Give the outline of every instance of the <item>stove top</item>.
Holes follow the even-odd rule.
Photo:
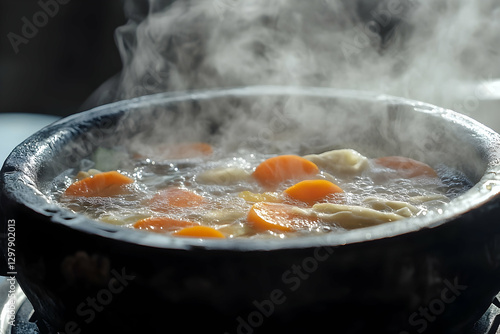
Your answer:
[[[33,307],[16,282],[7,280],[0,283],[0,334],[45,334],[38,327],[36,323],[32,321],[34,312]],[[478,320],[470,331],[463,334],[500,334],[500,293],[499,293],[483,316]]]

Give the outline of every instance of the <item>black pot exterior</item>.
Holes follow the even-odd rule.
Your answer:
[[[113,141],[120,142],[128,133],[144,131],[133,123],[116,130],[116,122],[155,98],[145,98],[77,115],[44,130],[17,148],[4,165],[1,178],[2,248],[7,258],[7,222],[15,220],[16,234],[15,250],[17,278],[38,314],[55,330],[66,333],[131,333],[198,332],[221,333],[311,332],[358,333],[376,332],[393,333],[462,333],[485,311],[500,288],[500,203],[495,172],[498,167],[498,136],[477,124],[453,114],[434,114],[437,118],[457,117],[460,124],[444,119],[462,129],[462,121],[483,142],[469,144],[483,161],[485,175],[463,200],[452,202],[451,214],[414,222],[410,221],[355,231],[341,235],[290,241],[224,240],[226,241],[174,240],[104,225],[61,209],[44,199],[42,190],[52,178],[66,168],[75,167],[77,162],[98,146],[93,144],[60,160],[61,152],[88,139],[81,134],[100,128],[115,134]],[[159,99],[162,104],[198,100],[193,94],[187,97],[174,95]],[[257,95],[261,89],[223,92],[234,97]],[[473,175],[482,168],[460,163],[464,170]],[[382,151],[399,154],[388,143]],[[278,95],[294,94],[298,92],[284,89]],[[210,94],[199,94],[199,100],[210,99]],[[360,139],[358,146],[367,145],[368,140]],[[325,98],[332,92],[327,90],[319,95]],[[392,105],[383,115],[394,113]]]
[[[460,333],[474,322],[489,305],[498,288],[498,237],[500,233],[497,219],[484,219],[484,211],[471,212],[452,224],[399,237],[335,247],[326,246],[270,251],[210,251],[200,248],[188,250],[161,249],[130,244],[76,231],[63,225],[48,226],[51,222],[30,210],[7,212],[18,221],[17,268],[19,281],[37,311],[52,325],[65,333],[78,333],[80,328],[85,333],[115,332],[120,333],[161,333],[181,328],[183,332],[256,333],[281,330],[293,333],[314,332],[363,333],[370,331],[390,333],[420,333]],[[78,274],[67,275],[70,267]]]

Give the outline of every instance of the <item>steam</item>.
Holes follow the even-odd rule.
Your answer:
[[[144,1],[129,0],[125,7],[131,21],[117,30],[117,42],[124,65],[114,100],[167,91],[259,85],[319,86],[368,90],[421,100],[469,114],[479,113],[478,87],[488,91],[488,83],[500,77],[500,5],[496,0],[475,1],[463,0],[426,2],[414,0],[373,1],[325,0],[304,1],[300,0],[151,0],[146,5]]]

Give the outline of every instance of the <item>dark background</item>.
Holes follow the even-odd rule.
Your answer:
[[[119,0],[63,0],[69,3],[60,5],[59,12],[52,17],[48,17],[47,23],[38,29],[38,33],[25,44],[20,44],[17,55],[8,37],[9,32],[22,36],[23,16],[33,23],[33,16],[42,10],[38,0],[0,0],[0,113],[42,113],[63,116],[76,112],[91,93],[105,81],[120,71],[121,61],[114,40],[114,29],[126,22],[124,15],[123,2]],[[43,3],[53,2],[57,0],[42,0]]]

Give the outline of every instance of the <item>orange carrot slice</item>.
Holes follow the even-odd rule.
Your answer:
[[[165,232],[174,231],[179,229],[194,226],[198,224],[193,222],[187,221],[179,220],[168,217],[150,217],[137,221],[133,226],[137,229],[141,229],[160,233]]]
[[[258,165],[253,174],[254,178],[262,185],[266,187],[275,187],[285,181],[293,179],[305,179],[313,176],[319,173],[319,168],[314,163],[299,156],[293,155],[283,155],[270,158]]]
[[[290,187],[283,192],[294,199],[305,203],[309,205],[313,205],[318,202],[325,199],[329,196],[338,193],[342,193],[343,191],[340,187],[329,181],[325,180],[304,180]]]
[[[75,182],[67,188],[64,194],[68,196],[95,197],[102,197],[115,196],[121,194],[127,193],[127,189],[123,186],[134,182],[134,180],[116,171],[108,171],[110,172],[105,172],[94,175]]]
[[[152,210],[162,212],[167,212],[175,208],[181,208],[198,207],[203,205],[207,203],[207,201],[204,197],[199,195],[192,191],[180,188],[168,188],[161,191],[152,198],[150,202],[150,206]]]
[[[142,153],[138,153],[133,156],[136,158],[143,158],[147,157],[155,159],[157,158],[166,159],[184,159],[208,156],[213,153],[213,147],[209,144],[201,142],[193,142],[191,143],[169,144],[165,144],[159,145],[155,147],[147,154]]]
[[[172,234],[175,236],[185,237],[206,238],[225,238],[224,234],[223,234],[219,231],[213,228],[206,226],[195,226],[191,227],[187,227],[180,230]]]
[[[170,145],[165,148],[164,156],[166,156],[172,159],[183,159],[199,157],[212,155],[213,151],[212,146],[206,143],[198,142],[192,143],[183,143],[175,145]]]
[[[433,168],[426,164],[422,162],[409,158],[398,156],[389,156],[373,159],[376,164],[398,171],[402,176],[410,178],[421,176],[437,177],[437,173]]]
[[[313,226],[317,221],[314,217],[308,216],[300,213],[299,208],[290,205],[278,203],[258,202],[252,206],[248,214],[247,219],[250,225],[252,225],[256,230],[265,231],[291,232],[299,229]]]

